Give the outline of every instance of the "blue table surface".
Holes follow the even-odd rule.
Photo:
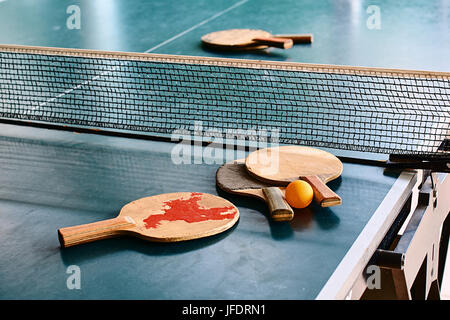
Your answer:
[[[329,184],[343,198],[343,205],[330,208],[321,208],[315,205],[297,211],[293,222],[272,223],[267,216],[265,203],[222,193],[215,185],[215,172],[221,163],[206,164],[212,160],[205,156],[201,164],[188,164],[178,165],[171,161],[171,151],[176,144],[166,142],[144,141],[123,138],[0,125],[3,135],[0,139],[0,209],[0,298],[74,299],[311,299],[316,296],[391,187],[397,176],[383,175],[383,168],[345,163],[342,177]],[[132,238],[111,239],[64,249],[59,247],[56,229],[115,217],[123,205],[140,197],[178,191],[207,192],[225,197],[238,206],[241,216],[237,225],[225,233],[208,238],[182,243],[165,244],[151,243]],[[72,264],[81,268],[81,290],[68,290],[66,286],[66,270]]]
[[[14,1],[6,0],[0,3],[0,43],[60,47],[205,56],[211,56],[345,65],[442,71],[450,71],[450,5],[448,1],[368,1],[331,0],[323,1],[307,0],[303,1],[281,0],[275,4],[270,0],[194,0],[171,2],[159,0],[146,1],[142,0],[130,2],[126,0],[102,1],[76,1],[70,4],[55,0],[28,1],[20,0]],[[298,45],[288,50],[274,49],[249,53],[229,53],[205,51],[200,44],[200,37],[209,32],[231,28],[247,28],[262,29],[275,33],[312,33],[315,41],[310,45]],[[81,18],[80,29],[68,29],[67,21],[72,15],[66,12],[70,5],[79,5]],[[379,29],[372,29],[371,22],[374,14],[370,5],[375,5],[380,9]]]

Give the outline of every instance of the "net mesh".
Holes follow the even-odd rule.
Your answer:
[[[100,52],[70,49],[0,46],[0,118],[13,119],[115,130],[129,130],[146,134],[170,135],[181,131],[199,135],[232,136],[238,134],[246,139],[258,139],[267,134],[269,139],[277,139],[281,143],[389,154],[427,154],[437,156],[449,153],[439,147],[448,143],[450,128],[450,77],[449,73],[392,70],[335,66],[178,56]]]

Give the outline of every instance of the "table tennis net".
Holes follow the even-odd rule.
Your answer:
[[[450,129],[450,73],[398,70],[231,59],[112,52],[16,46],[0,46],[0,118],[21,121],[93,128],[109,131],[130,131],[142,134],[168,136],[180,131],[193,136],[235,137],[239,139],[257,140],[262,138],[281,143],[386,154],[415,154],[436,156],[447,155],[449,150],[448,140]]]

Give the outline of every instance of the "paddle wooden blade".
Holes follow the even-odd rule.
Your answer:
[[[253,38],[252,41],[253,41],[257,44],[262,45],[266,45],[270,47],[274,47],[284,49],[288,49],[292,47],[293,45],[293,41],[292,39],[282,38],[269,37],[265,38],[260,37],[256,38]]]
[[[62,247],[68,247],[98,240],[112,238],[123,234],[124,230],[131,229],[137,226],[130,217],[125,216],[121,217],[120,216],[115,218],[82,225],[63,228],[59,229],[58,232],[59,240]]]
[[[180,192],[163,194],[142,198],[131,202],[124,206],[116,218],[78,226],[59,229],[58,234],[62,246],[66,247],[125,234],[135,236],[148,241],[165,242],[173,242],[191,240],[214,235],[222,232],[232,227],[239,218],[239,211],[230,201],[214,195],[195,192]]]
[[[269,208],[270,213],[272,220],[277,221],[289,221],[293,219],[294,213],[292,209],[288,203],[284,200],[283,195],[280,189],[276,187],[269,187],[267,188],[263,188],[262,191],[264,195]]]
[[[291,39],[292,40],[294,44],[307,43],[312,43],[313,41],[313,35],[311,34],[284,34],[280,35],[275,35],[276,39],[277,38]]]
[[[274,47],[284,49],[288,49],[293,46],[294,42],[301,43],[311,41],[311,35],[292,35],[277,37],[264,30],[246,29],[230,29],[228,30],[217,31],[201,36],[202,43],[210,48],[226,50],[257,50],[264,49],[268,47]]]
[[[284,188],[276,187],[253,178],[249,175],[245,167],[244,159],[243,159],[221,165],[216,173],[216,183],[219,188],[228,193],[258,198],[266,202],[269,208],[269,212],[270,216],[273,221],[289,221],[293,219],[294,213],[289,204],[285,201],[283,192]]]
[[[327,207],[339,205],[342,203],[342,199],[323,182],[319,177],[315,176],[302,176],[301,179],[309,183],[314,191],[314,199],[316,203],[323,207]]]
[[[292,181],[309,177],[315,194],[314,200],[321,206],[331,206],[341,204],[342,200],[330,189],[324,184],[339,177],[342,172],[343,168],[341,161],[335,156],[325,151],[316,148],[297,146],[281,146],[270,148],[262,149],[252,152],[246,159],[246,168],[250,176],[262,181],[273,185],[286,186]]]

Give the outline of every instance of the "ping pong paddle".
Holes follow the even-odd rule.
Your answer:
[[[202,193],[181,192],[164,194],[138,199],[124,206],[116,218],[77,226],[62,228],[58,230],[59,239],[62,247],[67,247],[122,235],[132,235],[149,241],[162,242],[173,242],[194,239],[209,236],[220,233],[232,227],[239,218],[239,211],[232,203],[218,196]]]
[[[308,147],[294,146],[281,146],[281,147],[261,149],[253,152],[246,158],[246,168],[250,175],[264,182],[274,185],[286,186],[291,182],[295,180],[302,179],[310,184],[314,192],[314,199],[320,206],[325,207],[333,206],[341,204],[342,200],[339,196],[326,186],[326,183],[337,178],[341,175],[343,168],[341,161],[333,155],[323,150]]]
[[[284,187],[275,187],[271,185],[252,178],[246,171],[244,159],[243,159],[223,164],[216,172],[216,183],[219,188],[228,193],[258,198],[265,201],[268,205],[271,218],[275,221],[289,221],[293,219],[294,213],[292,209],[284,199]]]
[[[268,47],[275,47],[284,49],[288,49],[292,47],[294,43],[311,43],[313,38],[311,34],[287,35],[272,35],[268,32],[262,30],[246,29],[232,29],[228,30],[225,30],[214,32],[204,35],[201,39],[204,44],[209,47],[219,49],[239,50],[246,49],[254,50],[264,49]]]

